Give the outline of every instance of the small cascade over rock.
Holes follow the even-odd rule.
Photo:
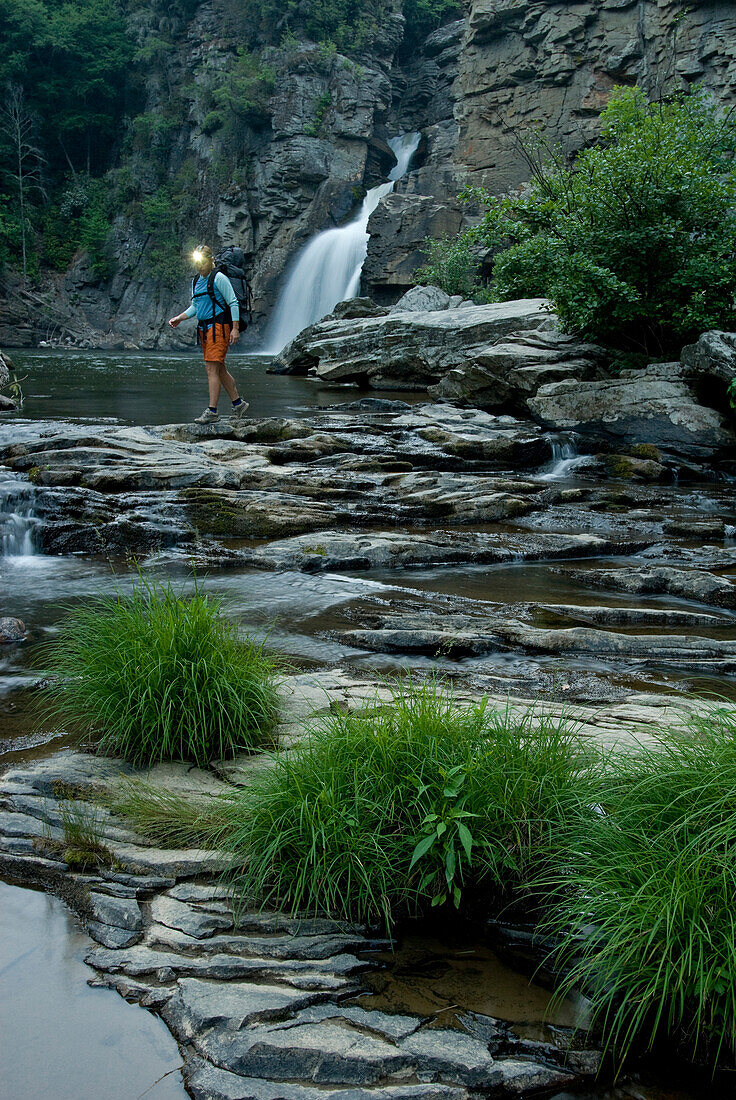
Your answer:
[[[572,469],[586,460],[588,456],[580,456],[578,450],[574,433],[554,433],[546,436],[552,452],[552,459],[539,476],[545,480],[555,480],[563,478],[569,474]]]
[[[34,537],[34,533],[40,522],[34,511],[35,490],[32,484],[13,477],[5,473],[0,481],[0,557],[6,558],[34,556],[37,552]]]
[[[267,330],[264,342],[264,352],[276,355],[301,331],[330,313],[338,302],[356,297],[359,291],[362,268],[365,261],[369,236],[367,229],[369,219],[381,200],[393,190],[396,181],[404,177],[421,137],[420,133],[411,133],[391,139],[388,143],[397,160],[387,182],[369,190],[356,217],[346,225],[321,231],[306,244],[291,267]]]

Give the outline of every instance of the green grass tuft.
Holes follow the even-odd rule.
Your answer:
[[[547,927],[563,936],[564,943],[559,960],[571,967],[560,994],[579,987],[591,998],[593,1019],[602,1027],[608,1047],[620,1065],[632,1049],[643,1044],[651,1048],[660,1038],[674,1039],[686,1053],[713,1065],[733,1059],[736,1048],[736,711],[722,706],[692,720],[691,729],[663,737],[660,745],[617,758],[599,791],[600,812],[592,819],[569,818],[564,833],[568,849],[558,875],[541,879],[538,890],[555,901]]]
[[[126,819],[140,835],[165,848],[217,848],[221,840],[231,803],[236,794],[194,797],[168,790],[140,780],[124,780],[105,794],[101,800],[112,812]]]
[[[258,644],[239,638],[238,627],[221,615],[219,601],[197,591],[191,599],[140,578],[131,595],[102,597],[70,613],[47,653],[51,669],[62,681],[47,698],[46,709],[75,732],[99,736],[100,751],[120,756],[140,766],[167,760],[192,761],[199,766],[268,743],[277,719],[278,698],[274,682],[275,663]]]
[[[586,765],[578,741],[567,723],[530,712],[520,718],[484,705],[457,707],[450,693],[434,686],[418,688],[397,686],[391,703],[356,713],[332,713],[303,744],[275,759],[273,768],[262,772],[229,804],[222,845],[234,856],[230,870],[234,889],[245,903],[259,902],[298,911],[329,913],[358,922],[379,920],[389,927],[400,918],[448,903],[460,906],[463,891],[481,889],[489,894],[506,895],[525,882],[538,847],[549,845],[569,800],[578,798],[577,777]]]

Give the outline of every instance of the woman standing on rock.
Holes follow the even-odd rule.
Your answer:
[[[208,245],[199,245],[191,256],[199,275],[192,282],[192,301],[187,310],[169,320],[169,325],[175,329],[183,320],[196,315],[198,319],[197,340],[202,347],[208,380],[209,405],[194,423],[207,424],[220,420],[217,407],[222,386],[232,401],[233,416],[242,416],[249,406],[239,395],[235,380],[226,368],[225,361],[228,348],[238,340],[240,333],[240,309],[238,299],[228,278],[222,271],[215,271],[215,260]]]

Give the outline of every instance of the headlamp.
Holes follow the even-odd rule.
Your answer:
[[[192,259],[195,264],[200,265],[204,260],[204,254],[198,250],[194,250],[192,253]]]

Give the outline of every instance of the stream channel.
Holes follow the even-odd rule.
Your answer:
[[[5,1073],[0,1095],[10,1100],[126,1098],[185,1096],[176,1046],[160,1019],[126,1004],[113,992],[86,987],[90,972],[81,961],[87,940],[77,919],[56,898],[0,881],[4,936],[0,964],[3,986],[0,1050]],[[349,607],[402,589],[414,599],[436,594],[494,600],[626,606],[637,599],[591,592],[543,562],[350,573],[263,572],[251,566],[212,570],[199,580],[222,598],[225,611],[251,632],[264,635],[299,668],[345,665],[379,674],[434,667],[471,680],[491,674],[496,691],[508,673],[511,693],[525,674],[525,658],[508,653],[490,663],[370,652],[340,642]],[[33,716],[34,685],[44,673],[39,645],[52,637],[63,609],[113,589],[124,590],[135,573],[130,561],[84,555],[48,556],[38,552],[32,501],[18,493],[18,476],[0,468],[0,614],[21,618],[29,629],[29,641],[0,650],[0,769],[48,754],[69,743],[64,733]],[[27,421],[144,425],[187,422],[200,412],[206,391],[198,354],[29,351],[13,353],[26,396],[24,410],[0,419],[0,440],[8,443]],[[448,947],[420,938],[406,942],[374,993],[378,1004],[400,1012],[403,1003],[427,1013],[448,1011],[461,994],[477,997],[479,1011],[500,1015],[533,1029],[541,1027],[548,993],[506,968],[483,944]],[[361,394],[346,386],[325,387],[305,378],[267,375],[265,358],[234,354],[229,364],[251,406],[249,416],[304,417],[321,407],[354,400]],[[535,658],[536,675],[545,674],[558,692],[574,681],[607,684],[622,698],[631,690],[663,693],[698,689],[734,696],[729,678],[687,679],[665,668],[609,667],[604,656],[594,659]],[[666,487],[669,515],[728,518],[732,489],[718,483]],[[635,1097],[645,1100],[688,1100],[713,1094],[701,1089],[638,1083],[584,1093],[595,1100]],[[561,444],[552,449],[557,458],[532,475],[576,489],[586,485],[586,466]],[[149,575],[191,587],[191,570],[186,556],[172,549],[148,558],[139,566]],[[427,401],[425,394],[370,391],[370,396],[416,404]],[[736,639],[736,615],[718,610],[720,637]],[[688,601],[653,596],[636,598],[651,607],[689,608]],[[724,526],[726,545],[733,531],[731,518]],[[575,1022],[569,1013],[557,1022]]]

